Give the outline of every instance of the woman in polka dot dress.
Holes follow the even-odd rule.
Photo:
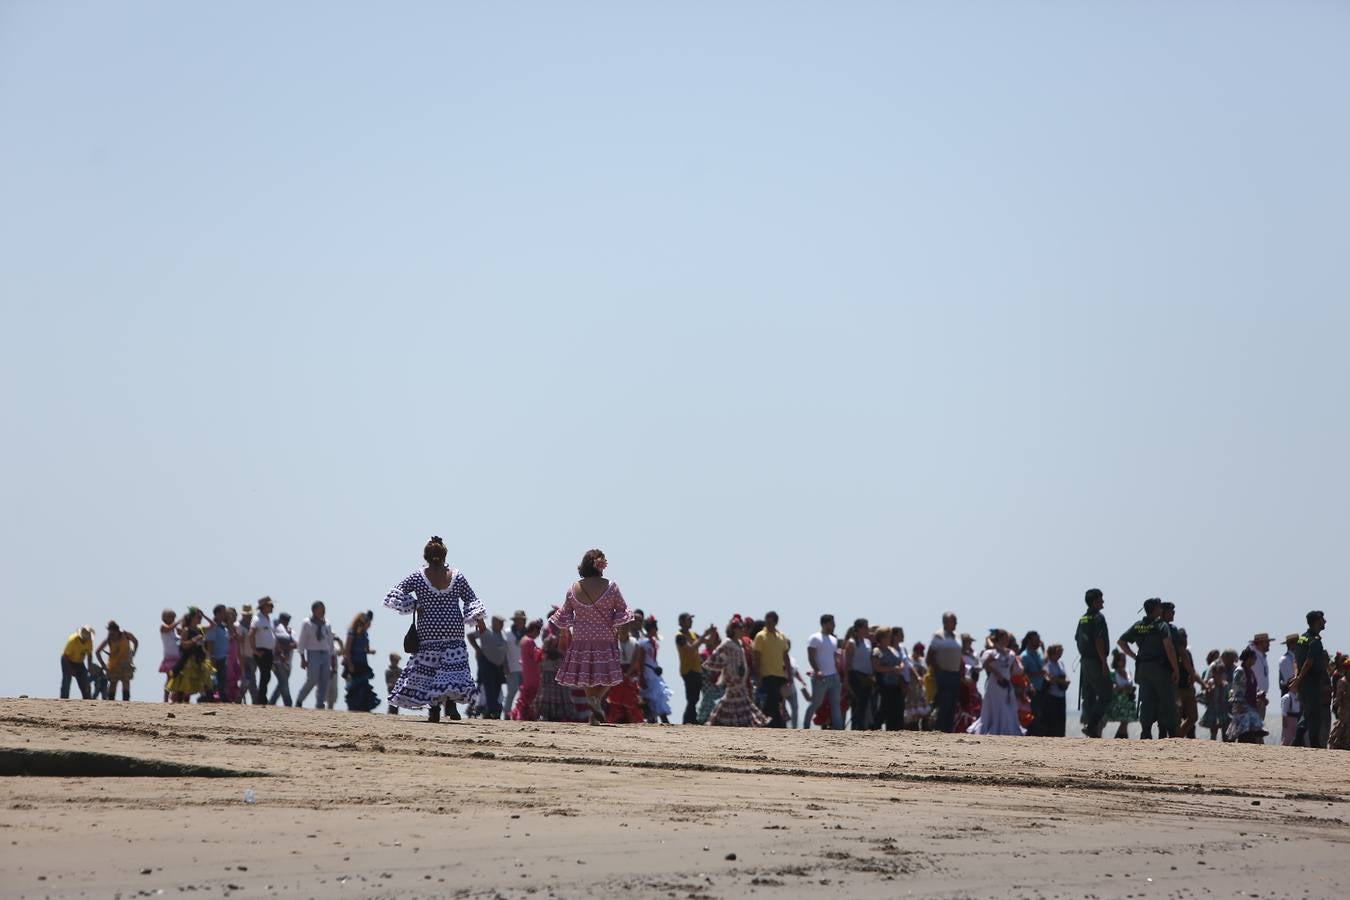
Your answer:
[[[578,567],[580,578],[567,591],[564,603],[550,617],[547,631],[549,635],[570,628],[570,642],[566,642],[563,661],[556,674],[557,684],[584,689],[591,711],[591,724],[604,724],[604,715],[600,702],[609,687],[619,684],[623,679],[621,660],[615,629],[632,621],[634,617],[616,584],[602,576],[608,562],[601,550],[588,550]]]
[[[387,594],[383,605],[402,614],[409,614],[416,610],[419,645],[396,682],[389,698],[390,706],[405,708],[430,708],[428,721],[439,721],[441,704],[447,699],[461,703],[475,693],[476,685],[470,670],[464,636],[465,622],[475,623],[482,629],[486,611],[462,573],[446,566],[447,549],[439,537],[433,536],[424,549],[426,566],[404,579]]]

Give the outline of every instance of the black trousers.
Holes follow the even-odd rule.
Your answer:
[[[871,705],[873,690],[871,676],[854,671],[848,671],[848,680],[850,695],[850,709],[851,729],[856,730],[866,730],[868,726],[868,718],[871,711]]]
[[[83,699],[91,699],[90,684],[88,671],[83,662],[73,663],[63,654],[61,660],[62,675],[60,695],[60,699],[68,699],[70,695],[70,683],[73,676],[79,688]]]
[[[1080,675],[1081,705],[1080,721],[1083,733],[1089,737],[1100,738],[1113,695],[1113,690],[1110,678],[1100,672],[1099,667],[1094,673],[1091,662],[1083,662]]]
[[[268,690],[274,662],[274,653],[271,649],[260,648],[255,651],[256,675],[257,690],[252,699],[254,704],[268,704]]]
[[[682,679],[686,697],[686,704],[682,720],[683,724],[697,724],[697,709],[700,698],[703,681],[703,676],[701,672],[682,673]]]
[[[1045,693],[1041,699],[1038,720],[1041,726],[1036,733],[1040,736],[1053,737],[1064,737],[1066,733],[1066,697],[1055,697]]]
[[[959,672],[949,672],[938,670],[935,675],[937,690],[936,704],[937,710],[935,725],[936,730],[942,732],[951,732],[954,726],[957,702],[961,681],[961,676]]]
[[[786,678],[778,676],[763,676],[760,683],[764,694],[761,709],[769,717],[769,727],[780,728],[785,728],[786,724],[782,715],[782,706],[783,702],[782,689],[787,683]]]
[[[500,719],[502,715],[502,689],[505,683],[505,669],[484,660],[479,672],[484,693],[486,697],[485,718]]]
[[[1320,691],[1307,694],[1300,692],[1299,697],[1303,712],[1297,724],[1294,746],[1305,746],[1326,749],[1329,735],[1329,721],[1326,717],[1326,709],[1321,700]]]
[[[905,688],[903,684],[888,685],[884,682],[878,685],[880,700],[880,723],[887,731],[895,731],[902,730],[904,725],[904,708]]]

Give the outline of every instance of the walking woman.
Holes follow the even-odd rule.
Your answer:
[[[669,720],[672,710],[670,701],[671,693],[663,677],[663,669],[659,664],[657,657],[660,641],[658,630],[658,622],[654,616],[649,616],[644,623],[646,635],[639,643],[643,655],[642,664],[642,696],[647,708],[647,721],[652,722],[659,721],[663,724],[670,724]]]
[[[167,686],[167,678],[175,671],[180,657],[179,640],[179,628],[181,623],[172,609],[164,609],[161,614],[160,632],[162,644],[162,660],[158,671],[166,676],[166,685],[164,691],[164,701],[168,703],[170,696]]]
[[[1267,733],[1264,727],[1266,698],[1263,692],[1258,692],[1253,668],[1256,658],[1256,651],[1250,646],[1243,649],[1239,657],[1240,666],[1235,672],[1231,695],[1231,715],[1226,730],[1226,740],[1244,743],[1262,744]]]
[[[517,721],[533,721],[538,718],[537,701],[541,685],[541,660],[543,655],[538,642],[543,626],[542,620],[536,619],[528,623],[524,635],[518,641],[521,664],[521,677],[520,686],[510,713],[510,718]]]
[[[433,536],[424,547],[425,566],[403,580],[391,590],[384,600],[384,605],[404,615],[416,612],[416,632],[419,644],[399,678],[389,699],[391,706],[418,709],[429,706],[428,721],[439,722],[441,703],[447,699],[454,703],[468,700],[477,688],[470,672],[464,634],[465,622],[472,622],[484,628],[485,610],[462,573],[446,566],[447,548],[439,536]]]
[[[618,629],[623,636],[620,642],[620,657],[624,678],[620,683],[612,687],[605,696],[606,720],[607,724],[638,724],[644,722],[646,717],[642,708],[641,697],[641,681],[645,655],[639,643],[638,636],[641,630],[641,623],[634,621]]]
[[[725,640],[718,646],[704,663],[705,670],[717,673],[724,692],[714,707],[708,719],[708,725],[744,727],[764,727],[768,720],[752,701],[750,694],[750,674],[742,642],[743,620],[738,616],[728,623]]]
[[[1022,736],[1024,732],[1019,720],[1019,703],[1013,682],[1022,672],[1017,655],[1010,648],[1010,634],[1002,629],[996,629],[993,635],[993,646],[982,654],[981,663],[987,675],[980,718],[966,730],[972,734]]]
[[[206,636],[201,626],[203,614],[196,606],[189,608],[183,619],[179,635],[179,660],[167,679],[166,687],[172,703],[189,703],[192,695],[209,693],[215,684],[215,672],[206,652]]]
[[[855,621],[844,647],[844,667],[847,674],[847,689],[852,710],[851,725],[852,730],[867,730],[869,723],[875,679],[872,667],[872,651],[871,632],[868,621],[860,618]]]
[[[883,627],[877,631],[875,645],[873,649],[873,668],[879,679],[878,688],[880,695],[880,723],[888,731],[903,730],[905,706],[905,668],[908,661],[903,642],[903,631],[898,627]]]
[[[1113,694],[1107,717],[1108,722],[1112,721],[1120,723],[1114,737],[1118,739],[1128,739],[1128,724],[1139,721],[1138,708],[1134,683],[1128,671],[1128,660],[1125,654],[1116,648],[1111,653]]]
[[[139,641],[134,635],[121,629],[116,621],[110,621],[107,626],[107,636],[95,652],[95,656],[107,672],[108,688],[105,699],[111,700],[115,698],[116,690],[119,683],[122,687],[122,701],[130,701],[130,684],[135,670],[133,659],[139,647]]]
[[[379,706],[379,700],[371,685],[374,673],[367,657],[375,652],[369,645],[369,627],[371,620],[367,612],[357,613],[348,630],[342,654],[348,677],[348,685],[344,694],[348,711],[369,712]]]
[[[549,618],[546,635],[560,634],[564,657],[555,677],[557,684],[583,689],[590,709],[590,724],[603,725],[605,717],[600,701],[608,689],[622,681],[621,659],[614,629],[629,623],[634,617],[616,584],[603,576],[607,561],[602,550],[592,549],[585,553],[578,567],[579,579],[568,588],[563,604]]]

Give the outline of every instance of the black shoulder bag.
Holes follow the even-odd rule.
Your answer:
[[[405,652],[409,654],[416,654],[420,647],[420,638],[417,629],[417,607],[414,605],[413,616],[413,621],[405,635],[403,645]]]

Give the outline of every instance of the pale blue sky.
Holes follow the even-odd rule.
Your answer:
[[[490,609],[543,611],[562,594],[582,550],[602,546],[629,598],[672,626],[681,608],[705,621],[774,607],[800,644],[822,610],[896,623],[925,639],[948,606],[972,632],[997,624],[1068,642],[1085,587],[1102,586],[1115,633],[1150,594],[1174,599],[1200,650],[1300,628],[1308,606],[1328,609],[1330,647],[1346,646],[1350,340],[1350,55],[1350,9],[1340,3],[563,5],[51,3],[0,2],[0,357],[6,427],[0,569],[16,646],[0,661],[0,695],[56,693],[60,642],[79,624],[115,618],[148,640],[135,695],[158,697],[158,609],[247,603],[266,592],[297,614],[318,598],[344,623],[415,566],[427,535],[440,532]],[[406,626],[378,613],[375,646],[393,650]]]

